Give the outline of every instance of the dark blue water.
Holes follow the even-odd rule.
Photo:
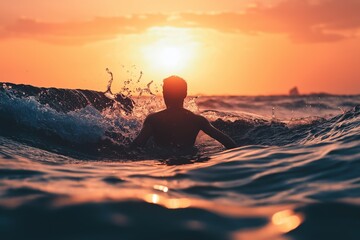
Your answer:
[[[194,155],[176,156],[161,152],[150,144],[144,151],[129,151],[126,146],[136,136],[146,115],[164,107],[159,97],[129,97],[89,91],[33,88],[1,83],[0,93],[0,239],[261,239],[360,239],[360,96],[337,96],[324,94],[290,97],[286,96],[230,97],[188,97],[186,107],[207,117],[214,125],[234,138],[239,147],[225,152],[220,144],[201,134],[197,140],[198,153]]]

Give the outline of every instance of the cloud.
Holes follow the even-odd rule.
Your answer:
[[[182,14],[183,21],[190,22],[189,26],[205,27],[215,29],[222,31],[228,31],[248,33],[252,34],[257,33],[276,33],[288,35],[293,41],[300,42],[329,42],[342,40],[353,36],[348,33],[349,31],[353,33],[360,28],[360,0],[347,0],[343,1],[335,0],[287,0],[271,7],[259,6],[250,8],[244,13],[195,14]]]
[[[32,19],[21,18],[0,28],[0,38],[28,38],[62,44],[79,44],[113,38],[120,34],[133,34],[140,33],[155,25],[160,26],[165,22],[168,16],[160,14],[151,14],[147,15],[142,15],[114,17],[98,17],[89,21],[69,22],[59,22],[55,23],[51,22],[43,22]]]
[[[244,12],[227,12],[214,14],[206,13],[179,13],[175,15],[153,14],[112,17],[98,17],[88,21],[54,23],[37,21],[33,19],[18,19],[12,22],[0,23],[0,38],[27,38],[62,44],[82,44],[112,38],[120,34],[136,34],[141,33],[154,26],[169,26],[212,29],[225,32],[252,34],[269,33],[286,34],[292,41],[309,43],[320,42],[332,42],[354,37],[356,32],[360,27],[360,0],[286,0],[274,6],[264,6],[260,5],[248,9]]]

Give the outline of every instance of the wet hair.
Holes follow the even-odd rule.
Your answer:
[[[167,98],[183,100],[187,95],[187,85],[186,81],[182,78],[177,76],[171,76],[169,77],[164,79],[163,82],[163,93]]]

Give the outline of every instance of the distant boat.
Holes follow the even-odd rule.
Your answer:
[[[300,95],[299,91],[297,87],[293,87],[295,88],[290,89],[289,94],[291,96],[299,96]]]

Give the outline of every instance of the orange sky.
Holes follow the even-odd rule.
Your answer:
[[[341,94],[360,94],[360,67],[357,66],[360,58],[360,42],[359,38],[360,18],[360,0],[354,0],[262,0],[221,0],[178,1],[170,0],[142,0],[124,1],[112,0],[94,1],[84,0],[70,1],[15,0],[0,2],[0,81],[29,84],[43,86],[105,90],[108,76],[105,70],[108,66],[114,74],[117,88],[121,87],[121,82],[130,77],[136,78],[143,71],[143,85],[152,80],[159,85],[162,79],[173,74],[184,77],[189,82],[189,91],[193,94],[231,94],[235,95],[276,94],[286,93],[294,86],[298,86],[301,92],[327,92]]]

